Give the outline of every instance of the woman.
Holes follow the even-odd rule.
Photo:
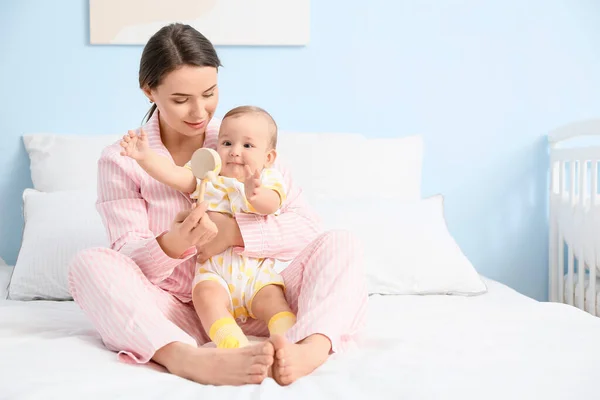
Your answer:
[[[356,243],[349,234],[342,232],[319,233],[316,221],[302,201],[300,189],[294,185],[287,171],[280,167],[290,191],[280,216],[237,215],[235,219],[223,214],[205,212],[205,205],[193,207],[188,197],[151,179],[130,158],[121,156],[119,145],[115,143],[104,150],[99,161],[97,207],[106,227],[111,247],[85,250],[77,255],[70,266],[69,283],[74,299],[89,317],[108,348],[118,352],[121,359],[137,363],[156,362],[172,373],[201,383],[213,385],[259,383],[269,374],[281,385],[289,384],[323,364],[330,353],[343,351],[364,323],[367,297]],[[139,75],[140,87],[153,104],[144,128],[154,149],[179,165],[185,164],[195,150],[204,146],[215,148],[219,124],[211,119],[218,104],[217,70],[221,64],[213,45],[191,26],[175,24],[160,29],[148,42],[142,54]],[[196,257],[202,261],[230,247],[252,256],[294,260],[282,273],[287,287],[286,297],[297,316],[297,324],[283,337],[271,337],[268,341],[236,350],[201,347],[208,339],[192,305],[190,289]],[[263,323],[251,319],[241,327],[247,335],[267,336],[268,332]]]

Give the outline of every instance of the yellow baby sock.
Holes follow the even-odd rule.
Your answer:
[[[217,348],[238,348],[247,346],[249,343],[248,339],[232,317],[226,317],[218,320],[212,325],[209,331],[209,336],[213,342],[217,345]]]
[[[268,323],[268,329],[271,335],[276,334],[282,335],[288,331],[296,322],[296,316],[291,312],[285,311],[276,314],[272,317]]]

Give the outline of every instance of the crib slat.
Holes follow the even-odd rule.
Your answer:
[[[567,242],[567,277],[566,281],[567,299],[567,304],[574,305],[574,254],[571,242]],[[575,173],[575,162],[571,159],[569,162],[569,177],[568,200],[571,207],[574,203],[575,197],[575,184],[576,180]]]
[[[558,242],[559,240],[558,235],[557,222],[551,212],[549,243],[549,300],[552,302],[559,302],[558,289],[558,282],[561,276],[559,273],[558,256]],[[555,196],[551,194],[551,198]],[[553,198],[551,201],[555,201]]]
[[[575,169],[576,164],[575,161],[571,160],[570,165],[570,187],[569,196],[570,204],[573,205],[575,204],[575,194],[576,172],[576,167]]]
[[[598,310],[596,306],[597,302],[596,297],[597,297],[596,290],[596,267],[593,265],[590,269],[590,284],[589,284],[587,297],[588,303],[588,312],[593,315],[598,316]]]
[[[586,187],[587,179],[586,181],[587,173],[587,162],[584,160],[579,160],[578,163],[579,185],[579,204],[584,207],[586,195]]]
[[[591,198],[591,206],[594,207],[597,203],[598,181],[597,183],[598,177],[598,161],[596,160],[592,160],[591,163],[591,194],[590,192]]]
[[[567,304],[574,305],[574,253],[571,245],[569,242],[567,249],[568,262],[567,285]]]
[[[558,274],[557,251],[558,233],[556,215],[556,200],[559,183],[558,183],[560,163],[558,162],[553,162],[550,173],[551,175],[550,183],[549,200],[550,213],[549,217],[549,226],[550,230],[549,237],[549,298],[551,302],[558,302],[558,278],[560,275]]]
[[[577,271],[578,277],[577,300],[577,307],[585,311],[585,278],[586,274],[585,267],[585,257],[583,251],[583,246],[580,246],[579,256],[578,261],[578,273]]]
[[[578,286],[577,293],[578,301],[577,307],[585,311],[585,278],[586,274],[584,249],[582,243],[572,244],[579,250],[578,259]],[[585,181],[587,166],[587,162],[583,159],[577,160],[577,172],[579,184],[578,187],[578,207],[580,212],[584,212],[586,192],[586,179]],[[583,227],[579,228],[583,230]]]
[[[557,290],[558,292],[557,281],[558,274],[557,255],[557,240],[558,242],[557,234],[556,223],[552,218],[550,221],[549,248],[549,302],[558,302]]]
[[[564,160],[560,160],[559,177],[559,191],[560,197],[562,200],[563,195],[565,192],[565,174],[566,164]]]
[[[558,239],[558,251],[557,268],[556,272],[557,276],[557,301],[563,304],[565,300],[564,283],[565,274],[564,255],[564,238],[562,233],[563,231],[558,219],[558,212],[565,193],[565,172],[566,166],[564,160],[559,160],[559,176],[558,195],[556,199],[556,208],[552,217],[554,218],[556,226]]]
[[[575,293],[574,288],[574,254],[573,243],[568,243],[568,261],[567,284],[567,304],[574,305],[574,297]],[[570,183],[569,194],[569,203],[572,207],[575,203],[575,194],[576,172],[576,165],[574,160],[570,160],[569,166],[570,168],[570,178],[569,185]]]
[[[564,263],[564,239],[561,231],[559,228],[558,237],[558,273],[559,271],[558,279],[558,297],[557,301],[561,303],[565,303],[564,279],[564,272],[565,268]]]

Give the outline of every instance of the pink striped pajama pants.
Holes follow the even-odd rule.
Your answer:
[[[101,336],[107,348],[125,355],[124,359],[142,363],[148,362],[157,350],[170,343],[177,341],[199,346],[209,341],[190,301],[186,304],[173,295],[150,282],[131,258],[108,248],[94,248],[80,252],[71,263],[69,277],[69,286],[74,299],[83,310]],[[320,333],[330,338],[334,352],[344,352],[353,341],[355,335],[364,325],[366,316],[367,294],[362,267],[362,256],[359,245],[351,234],[343,231],[331,231],[320,235],[302,251],[282,273],[287,287],[286,294],[290,306],[297,315],[297,323],[287,334],[287,339],[294,344],[312,334]],[[250,319],[241,327],[248,336],[268,336],[268,330],[263,322]]]

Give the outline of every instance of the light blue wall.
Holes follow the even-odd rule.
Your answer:
[[[600,116],[600,3],[593,0],[489,0],[312,1],[311,44],[305,48],[218,48],[225,66],[221,73],[221,112],[238,103],[254,102],[271,110],[283,129],[311,131],[352,131],[374,136],[422,134],[425,139],[424,194],[445,193],[449,228],[479,271],[540,300],[547,297],[546,131],[576,119]],[[148,106],[137,87],[137,70],[141,46],[89,46],[87,1],[5,0],[0,3],[0,142],[0,257],[15,262],[21,235],[20,194],[30,183],[27,158],[20,137],[26,132],[106,133],[122,132],[138,125]]]

